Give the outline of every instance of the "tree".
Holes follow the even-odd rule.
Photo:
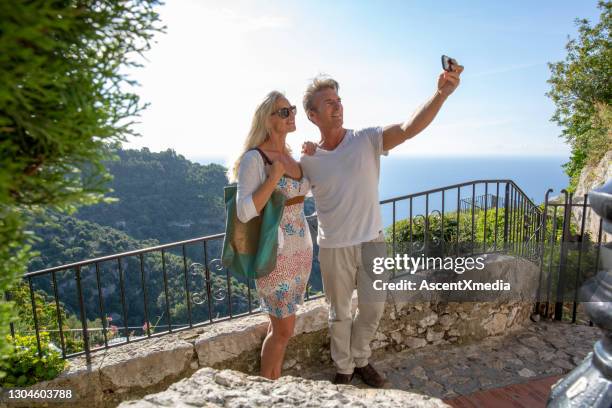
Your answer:
[[[610,37],[612,22],[612,1],[600,1],[597,8],[601,9],[600,21],[592,27],[587,19],[577,19],[579,38],[569,40],[566,46],[567,52],[566,60],[549,64],[552,74],[549,82],[553,88],[547,94],[556,105],[556,110],[551,120],[563,127],[562,135],[571,146],[571,159],[564,166],[566,172],[570,177],[570,189],[574,191],[582,169],[585,165],[597,163],[606,152],[612,149],[612,111],[610,107],[612,96],[612,48]]]
[[[130,89],[136,84],[121,70],[138,65],[134,57],[148,50],[153,36],[160,29],[156,0],[83,1],[79,0],[33,0],[14,2],[0,2],[0,295],[0,338],[5,338],[11,313],[11,303],[4,301],[4,295],[18,277],[25,272],[33,236],[26,229],[30,213],[43,207],[72,212],[79,206],[102,201],[110,177],[101,162],[109,158],[111,150],[131,135],[131,119],[146,107]],[[5,342],[0,342],[0,357],[12,351]]]

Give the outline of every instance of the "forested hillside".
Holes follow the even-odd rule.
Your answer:
[[[222,232],[224,228],[224,215],[223,188],[227,183],[224,167],[217,164],[201,165],[190,161],[172,150],[158,153],[151,152],[146,147],[141,150],[118,150],[119,160],[106,163],[107,168],[114,178],[109,186],[114,190],[111,196],[119,200],[111,204],[104,203],[81,208],[75,217],[122,230],[135,239],[156,239],[162,244]]]
[[[138,240],[131,237],[126,233],[113,228],[82,220],[75,217],[56,213],[47,212],[44,218],[40,217],[36,218],[34,229],[39,240],[34,248],[39,254],[31,260],[28,269],[32,271],[43,269],[88,259],[157,245],[158,241],[154,239],[144,240]]]

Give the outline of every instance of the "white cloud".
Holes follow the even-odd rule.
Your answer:
[[[245,33],[265,29],[280,29],[289,28],[291,25],[290,19],[285,16],[272,16],[268,15],[252,16],[237,13],[236,11],[225,8],[218,13],[213,13],[215,21],[218,18],[233,29],[241,33]]]

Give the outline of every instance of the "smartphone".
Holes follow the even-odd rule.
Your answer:
[[[442,66],[445,71],[452,71],[452,66],[455,60],[445,55],[442,55],[441,58]]]

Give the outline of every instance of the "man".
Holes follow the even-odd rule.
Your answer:
[[[361,296],[371,284],[361,259],[362,243],[384,241],[381,213],[378,195],[380,156],[418,134],[430,124],[447,98],[458,87],[463,67],[453,62],[452,72],[444,71],[439,77],[435,94],[406,122],[387,126],[353,130],[343,128],[343,106],[338,93],[339,85],[334,79],[320,76],[314,79],[305,92],[303,103],[307,116],[320,130],[321,140],[314,154],[302,156],[301,162],[304,174],[310,181],[318,216],[318,230],[319,258],[325,295],[330,306],[329,317],[329,326],[331,341],[331,355],[336,367],[335,384],[350,384],[355,372],[367,385],[380,388],[384,383],[384,378],[367,362],[371,354],[370,345],[384,309],[384,302],[371,302],[364,304],[366,296]],[[354,319],[351,310],[353,289],[358,291],[358,306]]]

